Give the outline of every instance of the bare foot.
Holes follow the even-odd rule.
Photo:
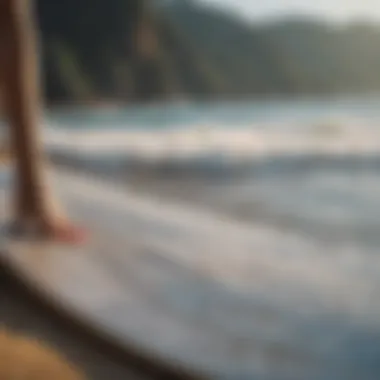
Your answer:
[[[85,230],[64,218],[47,218],[41,222],[41,231],[42,237],[56,242],[61,243],[73,245],[82,244],[87,240],[87,235]]]
[[[87,239],[87,234],[85,230],[77,226],[64,218],[51,217],[49,218],[36,218],[27,217],[25,218],[19,217],[11,224],[10,233],[16,237],[24,238],[27,237],[42,239],[64,244],[75,245],[79,245],[85,243]]]
[[[61,205],[54,196],[47,185],[40,190],[42,195],[41,199],[41,203],[32,202],[26,195],[20,192],[21,195],[16,206],[16,215],[15,220],[12,224],[11,234],[13,233],[15,236],[42,239],[65,244],[74,245],[83,244],[87,239],[86,231],[75,224],[68,219]]]

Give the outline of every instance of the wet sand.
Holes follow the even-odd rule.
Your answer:
[[[101,380],[143,380],[147,378],[130,369],[126,363],[122,363],[114,359],[97,347],[88,339],[54,318],[45,310],[40,307],[30,298],[4,273],[0,271],[0,326],[30,336],[35,337],[45,342],[50,346],[56,349],[88,375],[88,379]]]

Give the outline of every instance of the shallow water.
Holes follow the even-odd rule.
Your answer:
[[[380,98],[346,98],[257,101],[240,103],[180,104],[107,110],[90,110],[68,109],[50,113],[47,118],[46,143],[58,161],[93,171],[112,180],[155,196],[174,198],[250,223],[259,221],[281,229],[290,229],[306,236],[329,241],[357,244],[367,251],[375,250],[380,243],[377,231],[380,217]]]

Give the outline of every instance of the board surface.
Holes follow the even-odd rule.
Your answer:
[[[12,241],[2,234],[1,258],[23,277],[25,282],[55,303],[64,307],[71,313],[121,344],[133,344],[162,359],[216,379],[236,380],[247,379],[373,379],[379,376],[380,334],[380,281],[378,267],[368,268],[351,264],[345,258],[346,251],[338,247],[328,247],[259,225],[251,226],[240,224],[194,209],[190,210],[176,204],[163,203],[95,180],[61,171],[53,176],[56,188],[73,218],[90,229],[92,237],[88,245],[76,249],[27,241]],[[4,170],[1,174],[2,202],[6,206],[10,185],[9,176]]]

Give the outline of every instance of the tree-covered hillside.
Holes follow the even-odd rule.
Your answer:
[[[140,0],[37,0],[36,6],[43,45],[43,63],[47,99],[51,102],[134,101],[164,100],[173,97],[205,98],[262,96],[269,94],[286,94],[378,91],[380,87],[380,27],[356,23],[346,26],[335,26],[313,20],[285,20],[270,24],[250,25],[235,16],[214,8],[209,8],[194,0],[179,0],[147,2]]]

